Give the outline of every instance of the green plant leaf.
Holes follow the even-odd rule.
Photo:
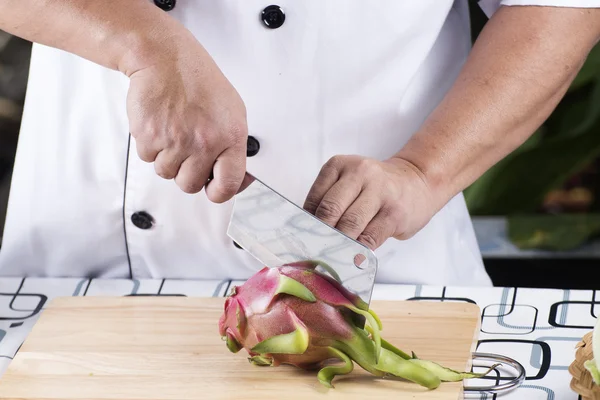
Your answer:
[[[532,149],[538,146],[544,133],[543,128],[539,128],[529,139],[516,149],[489,169],[477,180],[471,185],[464,190],[464,194],[466,202],[471,213],[475,215],[488,212],[493,209],[493,205],[497,200],[493,196],[501,195],[501,193],[495,192],[493,188],[497,179],[503,175],[505,168],[510,165],[514,158],[521,153]]]
[[[593,48],[578,75],[570,87],[567,99],[560,103],[542,127],[521,146],[491,168],[463,192],[469,209],[471,215],[503,215],[521,212],[534,212],[541,203],[546,193],[557,187],[599,155],[600,121],[600,44]],[[585,85],[593,85],[588,89]],[[579,141],[573,139],[581,137]]]
[[[585,129],[573,134],[567,134],[554,138],[542,140],[535,146],[528,146],[515,152],[500,162],[467,192],[466,196],[470,212],[474,215],[508,215],[518,213],[536,212],[544,197],[549,191],[562,185],[564,181],[587,166],[600,155],[600,118],[596,117],[593,123],[589,122]]]
[[[581,133],[587,129],[591,123],[595,120],[600,109],[597,104],[594,104],[594,98],[597,98],[597,92],[599,87],[595,80],[578,91],[567,93],[550,116],[544,123],[544,127],[546,130],[545,138],[554,138],[567,135],[576,135]]]
[[[527,215],[511,216],[507,218],[508,232],[508,237],[515,245],[521,249],[536,249],[556,251],[566,251],[575,249],[587,243],[592,238],[597,237],[600,233],[600,214],[560,214],[558,215]]]
[[[567,94],[563,100],[544,124],[547,129],[550,136],[555,138],[559,136],[577,136],[582,134],[589,130],[600,117],[600,73],[585,88],[575,93]]]
[[[600,75],[600,45],[596,45],[590,52],[584,64],[576,77],[570,86],[569,90],[576,90],[580,88],[588,83]]]
[[[575,136],[580,135],[584,133],[589,129],[593,128],[593,126],[600,118],[600,75],[599,73],[594,82],[595,83],[590,95],[589,102],[587,108],[587,113],[579,123],[574,125],[574,127],[570,130],[565,129],[571,136]]]

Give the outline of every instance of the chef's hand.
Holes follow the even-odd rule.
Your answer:
[[[374,250],[383,244],[389,238],[408,239],[425,226],[435,213],[436,209],[432,194],[423,175],[413,164],[398,158],[381,161],[359,156],[335,156],[324,165],[309,192],[305,201],[304,208],[318,218]]]
[[[139,67],[129,72],[130,84],[127,100],[127,107],[131,134],[135,138],[138,156],[145,162],[153,162],[156,173],[164,179],[173,179],[185,193],[197,193],[205,186],[206,195],[211,201],[219,203],[229,200],[240,189],[246,169],[246,154],[247,132],[245,105],[237,92],[199,42],[188,32],[182,31],[177,39],[168,41],[166,46],[159,46],[143,60],[135,60]],[[207,184],[212,170],[215,177]]]

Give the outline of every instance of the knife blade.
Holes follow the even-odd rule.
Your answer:
[[[364,303],[363,308],[367,309],[370,303],[378,265],[377,257],[369,248],[320,220],[273,189],[247,171],[243,189],[234,196],[233,207],[227,231],[227,235],[262,264],[269,267],[276,267],[287,263],[310,260],[319,263],[317,270],[331,276],[339,282],[348,290],[358,296]]]

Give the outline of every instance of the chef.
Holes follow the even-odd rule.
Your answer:
[[[477,3],[491,18],[472,50],[467,0],[283,0],[273,3],[255,0],[80,0],[74,1],[0,0],[0,29],[34,42],[26,99],[0,256],[0,276],[216,279],[246,279],[262,266],[225,235],[233,198],[242,184],[246,170],[328,223],[375,250],[379,260],[378,282],[490,286],[461,191],[530,136],[553,110],[600,36],[600,0],[484,0]]]

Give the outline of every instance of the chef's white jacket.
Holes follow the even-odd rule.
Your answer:
[[[400,150],[450,88],[470,50],[471,43],[467,0],[279,0],[154,0],[155,4],[187,27],[206,48],[241,95],[247,107],[249,132],[256,151],[248,158],[247,169],[300,206],[324,162],[336,154],[356,154],[383,159]],[[33,46],[29,80],[0,257],[0,276],[102,277],[216,279],[245,279],[262,267],[252,256],[234,246],[226,234],[232,203],[211,204],[202,192],[189,196],[172,181],[156,176],[153,165],[139,160],[129,131],[125,105],[129,81],[124,75],[60,50],[37,44]],[[376,251],[379,261],[378,282],[490,286],[464,199],[459,193],[413,238],[403,241],[391,239]],[[600,7],[600,0],[483,0],[479,4],[490,17],[501,5],[528,5]]]

